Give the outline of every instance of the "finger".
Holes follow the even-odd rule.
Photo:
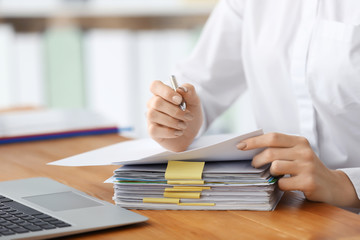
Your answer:
[[[197,94],[194,86],[188,83],[185,83],[177,89],[177,92],[181,94],[184,99],[184,100],[189,106],[192,105],[198,105],[200,104],[200,100]]]
[[[183,111],[178,106],[171,103],[158,96],[153,96],[148,102],[148,106],[149,112],[154,110],[157,111],[161,112],[170,116],[178,120],[184,121],[188,121],[193,119],[193,117],[189,110]]]
[[[182,95],[175,91],[169,86],[158,80],[154,81],[153,81],[150,86],[150,91],[156,96],[158,96],[171,103],[178,105],[183,101]]]
[[[299,176],[295,176],[293,177],[285,177],[278,179],[278,185],[280,190],[285,191],[302,191],[303,187],[302,186],[301,178]]]
[[[301,138],[297,136],[288,135],[279,133],[270,133],[259,136],[250,138],[242,141],[237,145],[239,149],[244,150],[249,150],[258,148],[271,147],[292,147],[296,145],[300,140]]]
[[[149,121],[156,124],[161,125],[165,127],[171,128],[179,130],[183,130],[186,129],[187,125],[184,121],[178,120],[168,115],[161,112],[152,110],[153,111],[148,111],[147,116],[148,121]]]
[[[292,149],[294,148],[267,148],[261,152],[253,157],[252,165],[257,168],[272,162],[279,159],[284,160],[295,160],[296,158],[296,152]]]
[[[279,176],[288,174],[293,175],[297,175],[298,171],[298,169],[296,164],[294,161],[280,160],[277,160],[273,161],[270,167],[270,172],[272,176]]]
[[[151,137],[154,138],[164,139],[165,138],[175,138],[183,135],[183,132],[184,131],[171,128],[166,127],[158,124],[150,123],[149,121],[148,126],[148,131]]]

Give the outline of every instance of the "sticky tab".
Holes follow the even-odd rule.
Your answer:
[[[193,193],[195,192],[164,192],[164,197],[167,198],[186,198],[199,199],[201,194],[202,193],[197,192]]]
[[[168,192],[200,192],[204,190],[208,190],[211,188],[209,187],[197,187],[193,186],[195,187],[189,186],[190,187],[184,186],[175,186],[172,188],[165,188],[165,191]]]
[[[196,191],[209,190],[212,188],[210,187],[194,186],[173,186],[173,190],[174,189],[181,191]]]
[[[215,203],[178,203],[178,205],[183,206],[215,206]]]
[[[177,204],[181,201],[180,200],[179,198],[143,198],[143,203],[162,203]]]
[[[169,180],[168,179],[167,184],[172,185],[203,185],[204,183],[204,181],[202,180]]]
[[[181,179],[192,180],[202,179],[202,174],[205,163],[206,162],[198,162],[178,161],[168,161],[167,168],[165,174],[165,179],[170,180],[177,180]]]

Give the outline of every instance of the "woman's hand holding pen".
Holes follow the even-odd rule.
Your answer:
[[[249,150],[257,148],[266,148],[262,152],[258,154],[253,158],[252,165],[255,167],[260,167],[266,164],[271,164],[270,171],[273,176],[290,175],[290,177],[280,178],[278,182],[279,188],[285,191],[294,190],[298,190],[303,192],[307,199],[311,200],[324,202],[339,206],[348,207],[360,207],[360,202],[358,199],[354,188],[351,182],[345,173],[339,170],[331,170],[324,165],[312,149],[306,138],[302,137],[276,133],[270,133],[247,139],[238,144],[237,148],[241,150]]]
[[[148,130],[150,136],[162,146],[170,150],[178,152],[186,150],[196,136],[201,126],[203,119],[200,100],[194,88],[191,84],[184,84],[175,91],[170,87],[159,81],[155,81],[150,85],[150,90],[154,95],[147,103],[148,110],[147,114]],[[186,109],[184,112],[179,106],[184,100],[186,103]]]

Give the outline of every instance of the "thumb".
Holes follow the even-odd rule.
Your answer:
[[[192,85],[188,83],[185,83],[178,88],[177,92],[182,95],[183,98],[187,105],[199,105],[200,103],[200,99],[196,92],[195,87]]]

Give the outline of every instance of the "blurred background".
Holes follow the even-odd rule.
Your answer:
[[[186,59],[195,45],[207,18],[216,4],[217,0],[0,0],[0,109],[9,109],[21,107],[38,107],[50,109],[87,109],[95,111],[114,121],[123,130],[122,134],[134,137],[147,137],[145,112],[147,100],[151,97],[149,86],[153,80],[161,80],[167,84],[176,64]],[[252,120],[252,116],[239,114],[249,112],[248,96],[244,95],[230,109],[213,124],[207,133],[243,132]]]

